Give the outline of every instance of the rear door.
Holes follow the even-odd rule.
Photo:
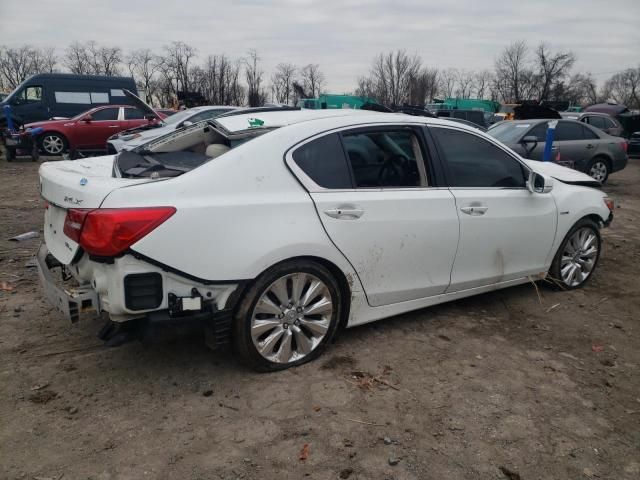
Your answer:
[[[91,119],[86,118],[78,121],[74,129],[74,134],[76,147],[80,149],[106,149],[106,139],[113,134],[125,129],[126,127],[126,121],[120,116],[121,112],[119,107],[108,107],[91,112]]]
[[[149,124],[151,122],[145,118],[145,112],[135,107],[129,107],[124,109],[124,122],[122,122],[126,124],[126,129],[133,128]]]
[[[447,127],[433,126],[430,130],[435,139],[446,169],[447,181],[454,196],[460,223],[460,237],[456,256],[451,275],[451,285],[447,291],[452,292],[499,283],[546,271],[550,252],[555,233],[557,216],[555,203],[551,194],[532,194],[526,187],[527,168],[506,150],[483,137],[471,132]]]
[[[343,130],[339,133],[326,134],[306,142],[287,155],[288,164],[309,190],[319,216],[331,240],[350,262],[358,274],[370,305],[377,306],[418,299],[443,293],[448,286],[458,239],[458,222],[453,195],[448,189],[435,187],[421,131],[417,128],[389,126],[372,128]]]

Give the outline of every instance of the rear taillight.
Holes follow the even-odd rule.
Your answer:
[[[80,235],[84,221],[88,213],[92,211],[91,209],[71,209],[67,211],[65,219],[63,231],[66,236],[77,243],[80,241]]]
[[[622,149],[626,155],[627,152],[628,154],[628,143],[625,141],[620,144]]]
[[[165,221],[177,211],[174,207],[151,207],[147,208],[115,209],[74,209],[68,210],[64,228],[64,234],[78,243],[89,254],[99,256],[115,256],[122,253]]]
[[[614,200],[608,197],[604,197],[603,200],[608,209],[612,212],[614,211],[615,207],[615,205]]]

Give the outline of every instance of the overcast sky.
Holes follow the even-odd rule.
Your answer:
[[[241,57],[249,48],[255,48],[261,57],[267,76],[278,62],[289,62],[299,65],[318,62],[326,76],[328,90],[337,92],[353,90],[358,76],[366,72],[374,56],[380,52],[400,48],[420,55],[427,65],[442,68],[452,67],[470,69],[492,68],[495,57],[506,44],[524,38],[532,47],[541,41],[547,41],[552,47],[572,50],[578,57],[575,69],[591,71],[600,83],[615,71],[640,64],[640,0],[433,0],[172,0],[25,0],[0,0],[0,44],[13,45],[28,43],[38,46],[56,46],[60,52],[72,41],[94,40],[102,44],[118,45],[127,50],[144,47],[157,48],[173,40],[183,41],[196,47],[201,58],[211,54],[225,53],[233,57]]]

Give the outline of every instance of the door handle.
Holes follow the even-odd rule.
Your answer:
[[[488,207],[486,206],[481,206],[478,205],[474,206],[469,206],[461,207],[460,210],[464,213],[469,215],[476,216],[484,215],[488,209]]]
[[[325,210],[324,212],[327,216],[338,219],[347,219],[354,220],[360,218],[364,214],[364,210],[357,208],[349,206],[341,207]]]
[[[119,128],[119,125],[109,125],[108,128]]]
[[[591,144],[589,144],[585,147],[588,149],[591,149],[595,147]]]

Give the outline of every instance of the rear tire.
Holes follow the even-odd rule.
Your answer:
[[[602,243],[598,227],[594,221],[584,217],[574,225],[565,237],[559,248],[553,261],[549,272],[554,284],[563,289],[570,290],[583,287],[595,271],[600,256]]]
[[[235,315],[233,327],[233,342],[235,350],[243,363],[256,371],[265,372],[281,370],[308,362],[318,357],[325,349],[337,331],[343,310],[343,296],[337,281],[328,269],[316,262],[305,260],[294,260],[277,264],[258,277],[242,298]]]
[[[590,161],[586,171],[587,174],[604,185],[606,182],[610,173],[609,163],[606,158],[600,157],[595,157]]]
[[[15,161],[16,155],[16,149],[11,147],[5,147],[5,154],[7,162],[13,162],[14,159]]]

